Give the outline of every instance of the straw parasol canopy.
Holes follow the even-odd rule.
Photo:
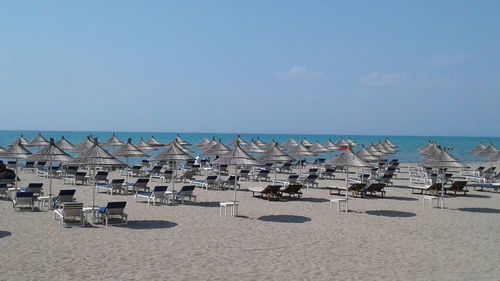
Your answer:
[[[433,143],[433,144],[429,146],[425,149],[421,150],[419,153],[424,156],[436,155],[437,154],[441,152],[442,150],[441,146],[440,146],[435,143]]]
[[[230,151],[230,149],[222,143],[220,139],[219,138],[219,142],[216,141],[215,140],[216,144],[205,150],[202,154],[209,155],[214,155],[219,156],[224,154]]]
[[[301,142],[303,146],[310,148],[308,147],[312,146],[312,143],[307,140],[307,138],[304,138]]]
[[[280,148],[276,142],[275,144],[264,152],[261,156],[256,159],[260,161],[265,162],[280,163],[292,161],[295,159],[289,155]],[[277,174],[277,170],[275,167],[274,171],[275,181],[276,181]]]
[[[313,152],[318,153],[330,152],[330,150],[321,144],[320,144],[318,140],[316,143],[312,144],[309,148],[309,150]]]
[[[469,151],[470,153],[474,154],[478,153],[483,150],[487,148],[486,147],[482,142],[481,140],[478,144],[473,148]]]
[[[392,154],[398,153],[397,152],[397,151],[396,147],[391,146],[385,142],[383,142],[381,143],[384,148]]]
[[[476,154],[476,155],[481,156],[492,156],[498,152],[498,149],[490,142],[488,146],[484,149],[477,153]]]
[[[158,150],[155,147],[151,146],[143,140],[143,138],[141,137],[139,142],[135,145],[136,147],[143,151],[145,151]]]
[[[178,143],[174,141],[166,149],[162,151],[158,154],[150,158],[149,160],[154,162],[155,161],[163,161],[174,162],[174,165],[178,162],[186,161],[195,159],[190,155],[183,150],[181,145],[177,144]],[[175,180],[174,180],[172,182],[172,191],[175,192]],[[175,179],[176,168],[174,166],[174,176],[173,174],[174,179]]]
[[[298,145],[299,144],[295,139],[291,138],[290,139],[281,145],[284,147],[294,147]]]
[[[218,144],[218,143],[215,138],[216,137],[212,136],[212,139],[207,142],[204,146],[200,147],[200,149],[205,150],[209,149],[217,144]]]
[[[190,154],[194,154],[194,151],[191,150],[187,148],[179,143],[174,139],[170,144],[169,142],[169,147],[172,143],[176,143],[185,153]]]
[[[155,136],[151,136],[151,138],[147,141],[147,145],[148,143],[149,145],[154,147],[159,146],[165,146],[165,144],[163,144],[157,140],[157,139],[153,137]]]
[[[380,158],[376,155],[367,150],[364,146],[363,144],[362,147],[359,151],[358,150],[355,154],[362,159],[367,162],[372,162],[380,160],[378,159]]]
[[[252,140],[245,145],[243,147],[244,150],[249,153],[262,153],[266,150],[263,149]]]
[[[57,162],[64,162],[64,163],[72,161],[72,157],[56,145],[53,138],[50,138],[49,144],[40,150],[29,156],[26,160],[31,161],[36,161]]]
[[[203,149],[203,147],[204,147],[208,144],[212,142],[208,139],[209,138],[204,137],[194,146],[196,146]]]
[[[346,196],[346,212],[348,212],[348,168],[351,167],[367,167],[371,166],[365,161],[352,152],[351,147],[347,145],[347,149],[344,152],[330,160],[327,164],[346,167],[345,194],[346,192],[345,198]]]
[[[398,146],[393,143],[389,138],[386,138],[384,141],[384,143],[391,147],[396,149]]]
[[[122,146],[124,143],[115,136],[115,133],[113,133],[112,137],[111,137],[105,141],[105,142],[100,145],[104,146]]]
[[[442,150],[438,153],[425,157],[422,161],[423,165],[432,167],[437,169],[441,172],[445,168],[469,168],[469,167],[453,156],[446,151]],[[441,204],[441,209],[444,209],[444,182],[442,182],[441,189],[441,198],[440,196]]]
[[[386,155],[395,153],[395,150],[393,153],[393,150],[387,150],[382,143],[378,142],[375,146],[376,149],[385,154],[386,154]]]
[[[348,142],[341,137],[337,143],[336,144],[337,146],[342,147],[346,147],[348,146]]]
[[[257,145],[262,147],[266,145],[267,144],[263,141],[257,136],[257,137],[254,141],[255,145],[256,143]]]
[[[386,154],[378,150],[373,144],[372,142],[366,149],[373,154],[379,157],[385,156]]]
[[[429,140],[427,144],[417,149],[418,152],[421,152],[426,150],[430,148],[431,147],[436,145],[435,143]]]
[[[352,147],[359,145],[349,137],[346,141],[348,144],[349,145]]]
[[[236,146],[237,144],[241,145],[245,145],[247,143],[239,136],[241,135],[236,135],[238,136],[227,145],[232,146]]]
[[[72,150],[76,147],[73,144],[66,139],[65,138],[63,135],[55,144],[58,147],[63,150]]]
[[[82,152],[80,156],[74,158],[70,163],[77,165],[91,165],[94,170],[94,176],[95,174],[95,166],[124,166],[125,164],[112,155],[104,149],[98,144],[98,139],[94,138],[95,143],[92,140],[92,146],[86,150]],[[92,203],[92,207],[95,208],[95,199],[96,187],[94,186],[93,190]]]
[[[149,157],[149,155],[148,155],[131,143],[133,139],[129,138],[128,137],[127,143],[123,144],[120,148],[113,152],[111,154],[116,157],[127,157],[125,158],[132,157]]]
[[[21,136],[16,140],[10,144],[8,145],[11,146],[16,143],[20,143],[21,145],[25,146],[29,144],[29,141],[26,139],[25,139],[23,135],[19,135]]]
[[[490,157],[489,156],[488,160],[493,161],[500,161],[500,151],[497,152]]]
[[[42,136],[41,133],[37,133],[39,134],[31,140],[27,145],[24,146],[28,147],[43,146],[49,145],[49,141]]]
[[[223,155],[218,159],[213,161],[220,165],[235,166],[235,175],[234,198],[234,202],[236,202],[237,196],[236,197],[237,187],[237,183],[238,179],[237,174],[237,170],[238,166],[253,166],[260,165],[260,163],[244,151],[239,145],[239,143],[236,143],[235,148]]]
[[[49,196],[52,196],[52,172],[51,174],[52,166],[52,162],[59,162],[66,163],[71,161],[72,157],[56,145],[53,138],[50,138],[49,144],[37,152],[27,158],[27,160],[34,161],[45,161],[50,162],[49,167]]]
[[[331,151],[340,150],[341,148],[341,147],[337,145],[330,139],[326,142],[325,147]]]
[[[87,136],[85,140],[81,143],[79,144],[73,149],[70,151],[81,154],[90,148],[94,146],[96,140],[90,136]]]
[[[263,148],[265,151],[272,148],[276,145],[282,150],[285,150],[283,149],[285,148],[280,145],[273,139],[271,142],[265,145],[264,146]]]
[[[10,148],[4,152],[0,154],[0,157],[8,159],[25,160],[29,155],[33,154],[25,148],[21,143],[21,140],[18,139],[18,141],[12,144]]]
[[[308,148],[301,143],[300,143],[292,149],[288,154],[291,156],[300,156],[304,157],[315,156],[317,155],[317,153],[310,151],[309,148]]]
[[[169,142],[169,144],[174,141],[181,145],[182,146],[191,146],[191,143],[190,143],[185,140],[181,138],[179,134],[177,134],[177,135],[173,140]]]
[[[0,146],[0,154],[3,153],[5,153],[7,151],[4,147]]]

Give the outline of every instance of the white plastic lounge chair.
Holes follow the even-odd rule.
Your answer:
[[[183,186],[180,191],[177,192],[174,196],[174,202],[178,200],[179,199],[181,200],[181,204],[184,204],[184,202],[186,198],[191,202],[192,198],[195,204],[196,202],[196,195],[193,194],[195,187],[194,185],[190,185],[188,186]]]
[[[26,206],[30,207],[33,212],[34,210],[34,200],[33,193],[31,192],[16,192],[16,195],[14,199],[13,200],[13,205],[14,211],[22,206]]]
[[[67,203],[63,204],[61,209],[54,209],[54,215],[55,219],[58,219],[61,226],[65,226],[64,225],[65,220],[69,220],[71,218],[76,221],[75,219],[78,218],[83,226],[85,226],[86,221],[85,216],[83,212],[83,203],[82,203],[70,202],[72,203]]]
[[[113,179],[110,184],[98,185],[97,188],[97,192],[101,191],[99,190],[103,190],[107,193],[113,195],[114,192],[122,193],[122,192],[124,189],[123,185],[124,181],[124,179]]]
[[[150,192],[138,193],[134,195],[134,202],[136,202],[138,198],[139,199],[146,199],[149,206],[150,202],[154,207],[156,204],[156,199],[159,199],[161,203],[164,203],[166,197],[165,196],[165,191],[166,193],[168,187],[166,186],[155,186],[152,192]]]

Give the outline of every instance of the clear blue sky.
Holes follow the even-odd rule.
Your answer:
[[[2,129],[216,132],[360,134],[500,136],[500,1],[453,1],[0,1],[0,88]]]

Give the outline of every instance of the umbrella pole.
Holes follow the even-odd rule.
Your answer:
[[[124,157],[126,158],[127,169],[126,167],[126,184],[128,190],[129,178],[129,161],[128,157]],[[127,192],[128,194],[128,191]]]
[[[52,162],[49,162],[49,198],[53,197],[52,196]],[[50,205],[50,202],[49,203]]]
[[[94,212],[95,204],[95,195],[96,195],[95,193],[96,189],[95,180],[94,180],[92,188],[93,188],[92,199],[92,209]],[[93,172],[95,176],[96,169],[96,166],[94,163],[93,168]]]
[[[346,177],[345,182],[346,192],[345,194],[346,198],[345,196],[346,202],[346,214],[348,211],[348,166],[346,166]]]
[[[238,180],[237,175],[237,168],[238,168],[236,164],[235,166],[235,173],[234,188],[234,204],[236,204],[237,194],[236,195],[237,191],[237,184]],[[234,205],[233,209],[235,207]]]
[[[444,169],[442,169],[441,172],[442,172],[441,177],[442,186],[441,189],[441,209],[444,209],[444,183],[445,185],[444,180]]]

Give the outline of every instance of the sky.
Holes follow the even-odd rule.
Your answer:
[[[264,133],[461,136],[500,136],[500,1],[158,1],[0,1],[0,66],[1,128],[7,130],[67,130]]]

